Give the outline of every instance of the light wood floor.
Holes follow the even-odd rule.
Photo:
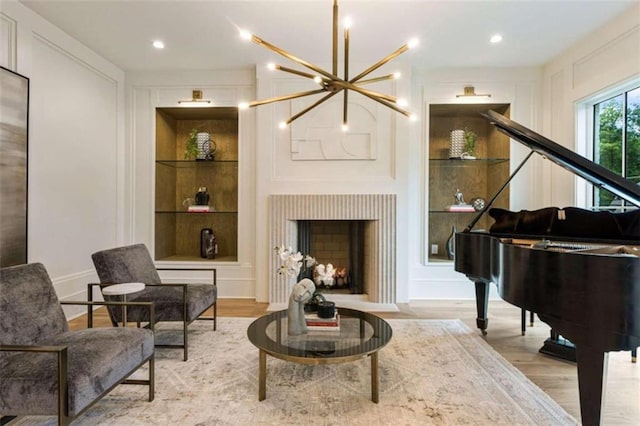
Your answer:
[[[493,348],[562,406],[565,410],[576,418],[580,419],[577,377],[575,364],[548,357],[537,352],[549,334],[549,327],[537,319],[533,327],[528,327],[526,335],[522,336],[520,332],[520,309],[505,302],[491,300],[489,308],[489,322],[488,335],[484,338]],[[603,425],[640,425],[640,363],[631,363],[630,353],[626,352],[610,353],[607,383],[607,395],[603,421]],[[421,301],[408,304],[398,305],[401,311],[392,313],[382,312],[377,314],[385,318],[449,319],[459,318],[476,331],[475,321],[476,313],[474,301]],[[268,305],[247,299],[220,299],[218,303],[218,315],[228,317],[256,317],[265,313]],[[98,311],[96,315],[96,325],[110,325],[105,311]],[[70,321],[70,328],[75,329],[84,327],[86,322],[84,316]]]

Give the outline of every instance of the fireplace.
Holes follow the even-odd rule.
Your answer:
[[[361,224],[363,252],[362,258],[361,289],[362,295],[358,296],[369,302],[380,304],[394,304],[396,300],[396,196],[392,194],[356,194],[334,195],[274,195],[270,196],[270,221],[269,240],[271,248],[282,245],[289,246],[304,253],[299,245],[300,225],[317,221],[354,221]],[[292,283],[288,277],[277,274],[279,259],[275,256],[269,256],[269,300],[271,304],[286,304],[290,293],[290,287]],[[308,254],[318,256],[309,250]]]
[[[317,265],[312,268],[312,276],[318,290],[324,293],[364,294],[364,263],[366,247],[364,241],[365,227],[368,221],[356,220],[300,220],[298,224],[298,250],[303,253],[312,255],[317,260]]]

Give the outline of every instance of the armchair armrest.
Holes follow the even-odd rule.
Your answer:
[[[134,302],[96,301],[88,300],[90,301],[61,301],[60,305],[86,305],[88,309],[87,316],[87,328],[93,328],[93,313],[92,306],[119,306],[123,307],[128,306],[147,306],[149,309],[149,327],[153,332],[155,321],[155,310],[153,302]],[[89,290],[89,298],[92,299],[91,292]],[[89,288],[92,286],[97,284],[89,284]]]
[[[178,268],[160,267],[156,267],[157,272],[158,271],[211,271],[212,273],[212,283],[217,286],[217,269],[215,268]]]
[[[67,346],[61,346],[57,345],[53,346],[39,345],[0,345],[0,352],[49,352],[57,354],[58,404],[58,412],[67,416],[69,415],[68,404],[68,350]]]

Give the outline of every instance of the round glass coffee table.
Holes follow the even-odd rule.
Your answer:
[[[360,359],[367,356],[371,356],[371,400],[376,403],[379,401],[378,380],[378,351],[388,343],[392,336],[392,328],[385,320],[373,314],[356,310],[337,307],[340,318],[340,327],[338,331],[314,331],[298,336],[289,336],[287,329],[287,309],[267,314],[257,319],[248,327],[247,334],[250,342],[259,349],[259,380],[258,399],[262,402],[266,397],[266,354],[290,362],[313,365],[342,363]]]

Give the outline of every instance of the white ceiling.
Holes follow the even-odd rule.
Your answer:
[[[242,68],[274,60],[283,65],[292,66],[289,62],[264,48],[241,40],[237,28],[248,29],[263,39],[307,61],[321,65],[331,63],[332,0],[269,1],[265,0],[138,1],[110,0],[21,0],[22,3],[124,70],[229,69]],[[398,60],[409,60],[415,68],[540,66],[589,33],[636,4],[639,0],[533,0],[478,0],[468,1],[446,0],[340,0],[339,5],[340,17],[349,16],[353,21],[349,56],[352,64],[376,62],[402,45],[412,36],[421,39],[418,48],[402,55]],[[487,40],[496,31],[503,35],[504,42],[492,46]],[[167,44],[164,50],[152,49],[151,41],[159,38]]]

